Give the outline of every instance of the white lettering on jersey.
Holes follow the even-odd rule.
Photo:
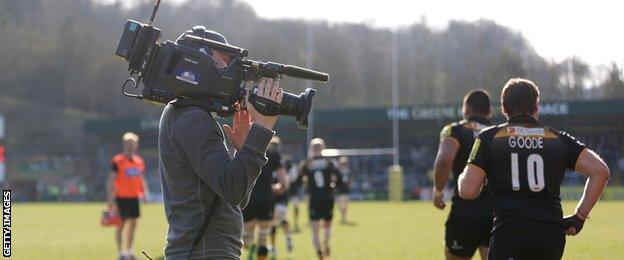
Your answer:
[[[523,136],[545,136],[545,133],[544,128],[528,128],[517,126],[509,126],[511,127],[507,127],[508,134],[512,135]]]
[[[531,149],[542,149],[543,147],[543,142],[542,137],[534,137],[510,136],[508,140],[508,143],[511,148],[516,148],[516,147],[520,148]]]
[[[319,170],[323,170],[326,169],[327,165],[328,164],[327,159],[323,158],[319,159],[315,159],[310,161],[308,166],[311,171]]]

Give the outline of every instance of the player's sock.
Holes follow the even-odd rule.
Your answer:
[[[253,260],[254,256],[254,252],[256,247],[255,244],[252,243],[249,247],[248,250],[248,255],[247,260]]]
[[[329,256],[330,252],[329,242],[331,235],[331,227],[325,229],[325,234],[324,232],[325,238],[324,243],[326,256]]]
[[[324,236],[325,234],[325,241],[329,241],[329,240],[331,236],[331,227],[327,228],[325,230]]]
[[[136,259],[136,258],[132,250],[127,250],[126,253],[127,258],[132,260]]]
[[[320,239],[317,237],[313,237],[313,244],[315,249],[319,252],[321,252],[321,246]]]
[[[319,259],[323,259],[323,254],[321,250],[319,250],[321,249],[317,250],[317,256],[318,254]]]
[[[260,246],[267,245],[267,237],[270,236],[271,229],[269,228],[261,228],[258,233],[258,243]]]
[[[267,259],[269,248],[265,246],[259,246],[257,254],[257,259],[259,260],[263,260]]]
[[[271,246],[272,244],[274,249],[275,247],[275,243],[276,231],[277,229],[275,225],[272,225],[271,230],[270,236],[271,244]]]
[[[289,234],[286,237],[286,242],[287,250],[288,252],[292,252],[293,248],[292,240]]]
[[[299,227],[299,223],[298,219],[299,211],[298,207],[295,207],[294,210],[295,214],[294,221],[294,232],[298,232],[300,231]]]
[[[252,246],[253,244],[252,239],[253,241],[253,231],[243,230],[243,238],[242,236],[243,242],[246,248]]]

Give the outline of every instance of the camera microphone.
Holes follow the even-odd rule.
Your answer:
[[[329,75],[326,73],[316,71],[291,65],[284,65],[283,70],[282,69],[283,74],[291,77],[318,81],[325,83],[329,82]]]

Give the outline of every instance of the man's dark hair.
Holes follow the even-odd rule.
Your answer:
[[[463,100],[464,105],[468,108],[473,115],[487,116],[491,113],[489,93],[485,90],[477,89],[478,90],[473,90],[466,94]]]
[[[531,115],[535,113],[537,109],[537,104],[539,96],[539,90],[536,84],[529,80],[521,78],[512,78],[507,82],[503,88],[500,99],[501,99],[501,106],[503,114],[508,118],[513,116],[522,115]]]

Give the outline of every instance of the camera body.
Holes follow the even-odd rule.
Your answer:
[[[235,56],[232,60],[233,65],[221,70],[216,67],[212,57],[208,54],[186,46],[167,41],[163,43],[158,43],[161,33],[161,29],[132,20],[127,20],[115,54],[128,62],[128,69],[131,75],[137,74],[139,81],[145,85],[140,96],[128,94],[156,104],[166,104],[177,97],[183,97],[201,100],[210,105],[210,110],[216,112],[222,116],[233,115],[235,102],[242,99],[244,88],[241,88],[241,73],[238,65],[246,55],[247,51],[236,47],[210,42],[210,44]],[[185,37],[184,41],[200,40],[201,38],[189,39]]]
[[[256,81],[263,77],[279,78],[283,75],[299,78],[327,82],[329,78],[328,74],[294,66],[271,62],[263,62],[246,59],[249,51],[235,46],[185,33],[175,42],[168,41],[160,43],[161,29],[132,20],[127,20],[115,53],[119,57],[127,61],[131,77],[123,85],[122,90],[124,95],[159,104],[166,104],[175,99],[184,100],[193,104],[198,104],[212,112],[216,112],[219,116],[226,117],[233,115],[237,108],[236,103],[241,104],[246,95],[245,82]],[[308,89],[297,96],[285,91],[281,103],[270,101],[256,95],[254,91],[250,91],[248,101],[261,113],[267,115],[277,115],[282,114],[294,116],[301,128],[307,127],[308,116],[316,89]],[[126,92],[127,82],[133,82],[136,88],[142,82],[144,86],[140,95]],[[132,75],[137,75],[137,79],[132,78]],[[217,60],[217,55],[222,58]]]

